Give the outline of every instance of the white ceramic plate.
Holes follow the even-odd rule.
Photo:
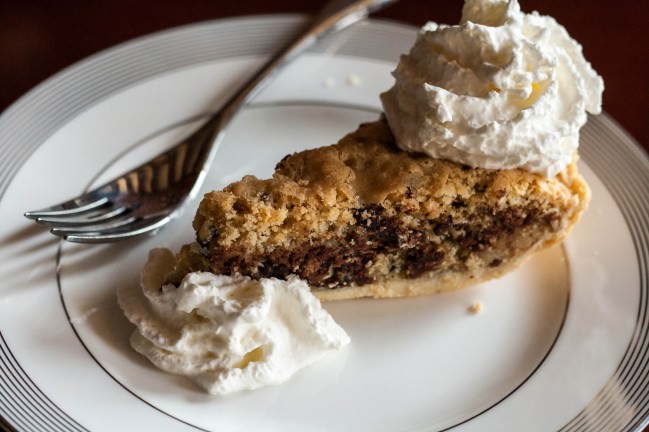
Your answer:
[[[44,82],[0,116],[0,414],[6,427],[22,431],[204,430],[222,432],[255,430],[272,431],[529,431],[638,430],[646,423],[649,396],[647,367],[649,219],[649,161],[626,134],[606,115],[590,119],[583,134],[581,167],[594,192],[591,207],[564,246],[544,252],[505,278],[458,292],[423,298],[381,301],[363,300],[325,304],[352,337],[352,345],[303,371],[286,384],[224,397],[208,396],[186,379],[161,373],[128,347],[129,325],[116,306],[115,288],[135,283],[149,248],[162,245],[176,249],[193,238],[190,222],[197,203],[192,201],[183,216],[156,236],[114,245],[86,246],[64,244],[21,216],[24,211],[61,201],[151,155],[186,132],[289,35],[302,19],[293,15],[236,19],[198,24],[145,37],[99,54]],[[371,20],[326,40],[296,62],[236,119],[220,148],[205,189],[220,188],[246,174],[269,176],[275,163],[288,152],[332,143],[359,123],[377,118],[380,109],[378,94],[391,85],[393,64],[414,40],[415,28]],[[470,314],[469,307],[479,300],[484,306],[483,313]]]

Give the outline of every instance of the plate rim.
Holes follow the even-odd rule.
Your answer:
[[[608,114],[604,113],[596,118],[591,118],[588,124],[590,129],[597,130],[625,145],[620,149],[612,150],[605,145],[584,147],[581,153],[589,165],[610,191],[625,219],[632,235],[641,278],[639,311],[633,338],[642,341],[641,350],[636,356],[623,359],[611,379],[616,379],[620,370],[620,380],[624,380],[629,376],[624,372],[631,361],[646,359],[649,345],[649,317],[648,312],[649,282],[647,266],[649,254],[649,229],[646,222],[649,218],[649,199],[646,195],[639,203],[629,196],[628,184],[649,184],[649,158],[640,145]],[[87,105],[78,105],[76,111],[72,111],[52,121],[52,127],[42,134],[32,136],[29,144],[17,149],[9,143],[16,132],[7,127],[13,123],[20,123],[19,117],[26,114],[22,110],[39,103],[47,92],[78,75],[82,75],[94,67],[94,62],[121,55],[144,44],[199,29],[228,24],[255,21],[291,23],[295,25],[304,20],[305,16],[293,14],[252,15],[197,22],[145,35],[103,50],[64,69],[42,82],[7,108],[0,116],[0,202],[14,176],[46,139],[68,120],[86,109]],[[624,426],[629,430],[640,430],[649,424],[649,367],[645,366],[644,375],[626,387],[634,398],[630,402],[637,402],[635,416]],[[611,405],[621,395],[612,393],[608,383],[594,400],[560,430],[568,432],[580,430],[586,423],[586,415],[592,422],[592,412],[601,413],[600,422],[607,421],[606,407]],[[414,33],[418,29],[409,25],[388,20],[370,19],[366,25],[374,25]],[[610,170],[597,161],[612,161],[611,166],[620,166],[633,169]],[[0,352],[9,349],[0,329]],[[70,430],[88,430],[71,419]],[[93,103],[112,92],[94,95]],[[0,414],[0,426],[9,421]],[[43,104],[44,112],[53,108],[49,105]],[[60,91],[64,93],[70,89],[64,86]],[[234,55],[221,58],[236,57],[241,55]],[[120,84],[119,89],[125,88]]]

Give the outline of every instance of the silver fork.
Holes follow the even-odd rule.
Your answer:
[[[323,35],[346,27],[364,18],[371,12],[397,0],[335,0],[326,4],[302,33],[270,60],[254,75],[214,114],[198,129],[169,150],[162,153],[151,160],[94,189],[68,201],[47,208],[23,213],[27,217],[51,228],[51,233],[73,242],[93,243],[112,242],[157,231],[180,213],[185,202],[196,195],[204,179],[226,127],[238,111],[248,102],[290,61],[296,57]]]

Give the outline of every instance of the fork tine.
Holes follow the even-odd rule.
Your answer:
[[[76,213],[72,215],[58,216],[44,216],[35,218],[35,221],[51,228],[79,226],[91,226],[103,223],[129,212],[131,208],[124,206],[118,206],[112,203],[110,205],[99,207],[99,210],[91,210],[80,213]]]
[[[25,217],[36,220],[39,218],[60,216],[59,217],[73,216],[97,209],[108,204],[110,200],[106,197],[93,197],[91,200],[83,196],[78,198],[50,207],[34,211],[29,211],[24,213]]]
[[[138,220],[136,216],[126,214],[122,217],[117,217],[107,221],[94,224],[89,224],[77,226],[68,226],[62,225],[51,228],[50,232],[55,235],[64,237],[69,233],[101,232],[102,231],[118,228]]]
[[[84,243],[98,243],[113,242],[149,233],[153,233],[169,222],[171,216],[167,215],[164,215],[153,218],[139,219],[133,218],[129,222],[101,229],[92,230],[56,229],[51,230],[53,234],[63,237],[63,239],[71,242]]]

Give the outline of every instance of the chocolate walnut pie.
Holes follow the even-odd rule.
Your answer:
[[[589,189],[573,164],[557,177],[548,178],[520,170],[493,170],[473,168],[398,150],[386,121],[380,120],[363,125],[336,144],[290,155],[279,162],[271,179],[261,180],[249,175],[224,189],[206,194],[195,216],[196,241],[180,249],[176,269],[166,277],[169,282],[178,283],[187,272],[210,271],[217,274],[243,274],[254,278],[267,277],[285,278],[294,274],[308,281],[316,295],[324,300],[364,297],[392,297],[418,295],[454,289],[498,276],[516,267],[533,252],[561,241],[580,217],[589,200]]]

